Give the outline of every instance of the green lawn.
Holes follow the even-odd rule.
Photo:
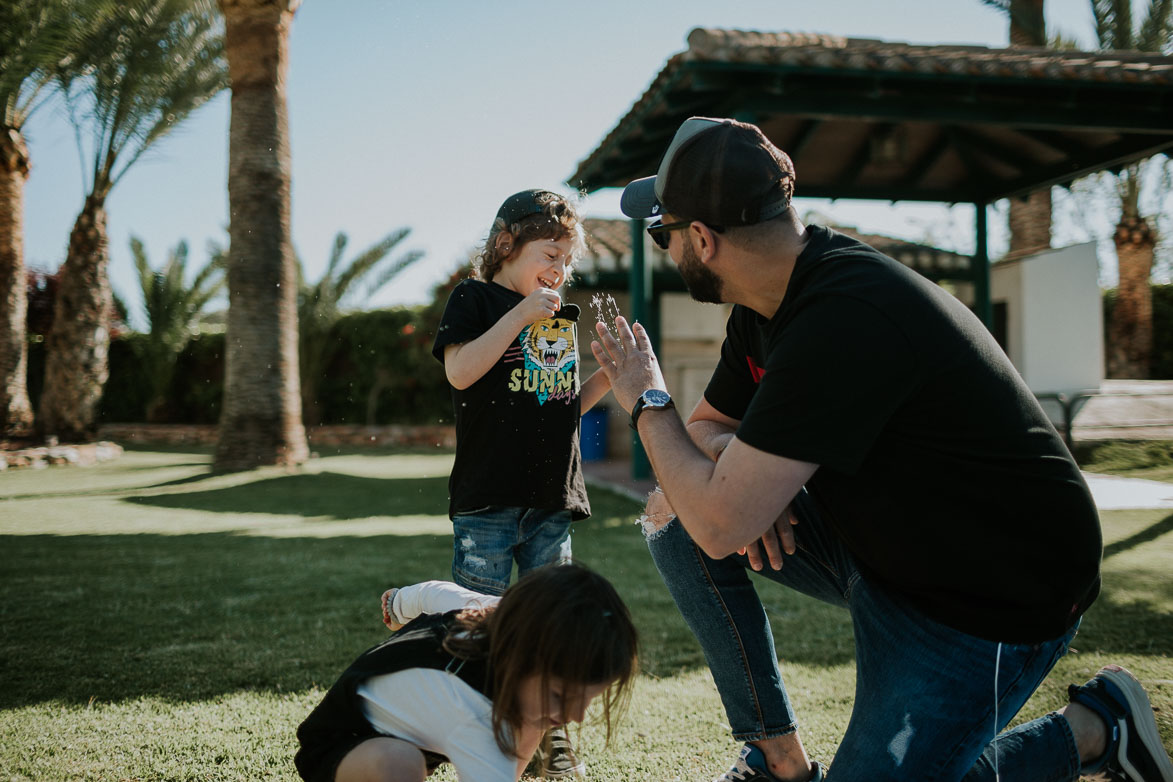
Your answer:
[[[293,730],[354,655],[384,636],[377,600],[386,587],[449,574],[451,529],[444,514],[450,453],[352,454],[316,459],[302,471],[263,470],[248,474],[210,475],[206,452],[128,451],[121,459],[96,467],[0,473],[0,782],[70,780],[295,780]],[[633,524],[636,504],[593,486],[594,517],[574,528],[575,556],[610,577],[628,601],[642,634],[642,674],[629,712],[609,750],[603,750],[597,729],[585,728],[580,741],[593,780],[708,780],[737,752],[701,655],[650,562],[641,534]],[[1063,703],[1066,683],[1083,680],[1105,662],[1121,662],[1140,676],[1153,697],[1166,747],[1173,747],[1173,604],[1173,515],[1164,510],[1105,513],[1105,592],[1087,616],[1074,648],[1019,718],[1035,717]],[[829,760],[850,716],[854,681],[850,624],[845,613],[767,584],[762,590],[809,750],[816,759]]]

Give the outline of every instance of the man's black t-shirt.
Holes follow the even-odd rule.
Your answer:
[[[591,515],[582,474],[579,440],[580,392],[575,305],[565,305],[555,316],[528,325],[488,372],[465,390],[451,389],[457,430],[457,451],[450,479],[450,515],[493,505],[569,511],[576,520]],[[525,297],[496,283],[464,280],[450,294],[432,352],[442,363],[444,347],[476,340]]]
[[[1097,596],[1102,540],[1094,501],[1072,457],[1023,381],[983,324],[948,292],[864,244],[821,226],[808,226],[809,242],[798,259],[781,306],[769,321],[739,305],[731,312],[721,359],[704,396],[717,410],[740,421],[737,438],[765,452],[821,465],[805,487],[866,574],[891,588],[933,619],[976,636],[1006,642],[1036,642],[1061,636]]]

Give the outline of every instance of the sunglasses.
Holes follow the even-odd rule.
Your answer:
[[[691,225],[691,221],[687,220],[664,224],[662,220],[658,220],[646,228],[647,233],[654,243],[662,250],[668,250],[670,238],[669,234],[671,231],[684,229]]]

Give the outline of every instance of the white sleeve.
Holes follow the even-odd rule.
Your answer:
[[[440,670],[416,668],[373,677],[360,684],[357,692],[361,699],[364,716],[378,732],[405,740],[423,749],[439,753],[449,758],[461,782],[517,782],[517,758],[501,751],[494,738],[491,722],[491,702],[456,676]]]
[[[485,608],[496,605],[500,598],[471,591],[451,582],[443,581],[426,581],[411,586],[400,588],[395,592],[389,608],[393,619],[400,624],[405,624],[421,614],[439,614],[458,609],[474,607]]]

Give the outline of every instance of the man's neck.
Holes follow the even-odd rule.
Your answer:
[[[788,288],[798,257],[809,242],[809,231],[795,219],[793,231],[786,231],[776,248],[766,256],[747,254],[737,266],[737,275],[732,279],[726,277],[723,292],[727,301],[747,307],[767,319],[772,319],[780,306]]]

